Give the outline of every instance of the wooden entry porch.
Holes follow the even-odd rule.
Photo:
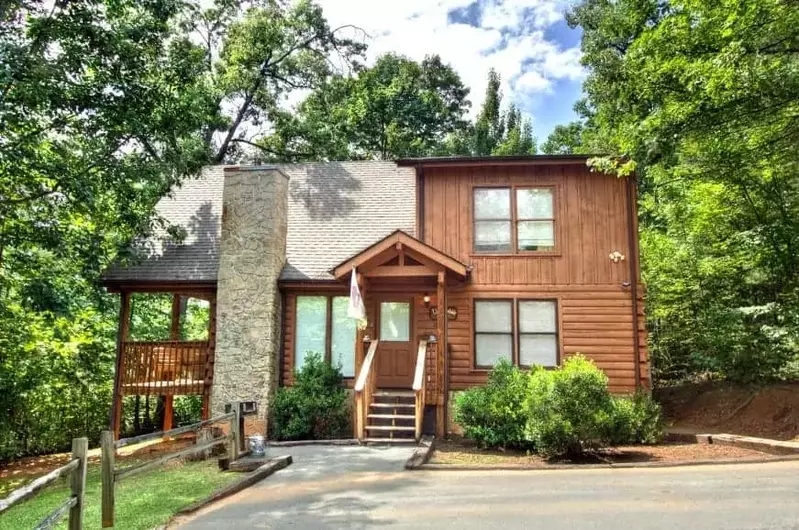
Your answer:
[[[443,436],[445,431],[447,384],[446,370],[447,320],[447,286],[466,281],[468,270],[465,265],[399,230],[334,268],[333,273],[338,280],[349,282],[353,273],[367,307],[367,327],[356,331],[355,362],[355,436],[362,441],[384,442],[418,440],[422,433],[425,409],[434,406],[436,435]],[[398,353],[397,343],[406,341],[410,350],[409,367],[411,371],[407,380],[396,372],[387,378],[384,371],[387,361],[379,357]],[[404,329],[401,323],[387,321],[384,308],[386,303],[405,303],[401,300],[409,300],[408,328]],[[397,381],[407,383],[397,388]],[[392,323],[395,331],[387,330]]]

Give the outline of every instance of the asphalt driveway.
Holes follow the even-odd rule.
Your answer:
[[[546,529],[691,528],[712,529],[799,528],[799,462],[671,468],[480,472],[402,471],[402,465],[411,448],[330,447],[310,449],[303,447],[291,451],[296,463],[255,486],[200,513],[179,527],[189,529],[232,528],[366,528],[382,526],[413,529],[432,528],[539,528]]]

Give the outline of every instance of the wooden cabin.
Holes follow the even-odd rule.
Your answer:
[[[187,230],[181,242],[138,242],[150,251],[137,261],[112,267],[104,278],[109,289],[122,293],[122,303],[114,418],[119,429],[121,395],[198,393],[205,397],[205,412],[235,401],[252,401],[258,411],[248,419],[248,431],[266,431],[268,406],[276,387],[292,384],[294,373],[310,351],[341,367],[347,386],[352,389],[354,436],[366,440],[393,441],[413,440],[426,430],[442,435],[453,429],[450,406],[455,392],[484,383],[489,370],[502,357],[519,366],[556,366],[571,354],[583,353],[608,375],[612,392],[627,393],[649,386],[642,288],[639,278],[635,189],[632,181],[590,171],[585,156],[554,156],[410,159],[397,161],[331,162],[253,167],[212,167],[159,203],[159,214]],[[184,296],[201,296],[212,304],[208,340],[190,343],[173,340],[135,344],[126,339],[129,295],[138,291],[174,292],[176,303]],[[362,330],[346,315],[353,272],[366,306],[367,322]]]

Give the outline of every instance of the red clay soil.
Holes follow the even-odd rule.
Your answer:
[[[599,464],[610,463],[619,464],[626,463],[699,461],[737,459],[742,461],[767,458],[771,455],[752,450],[724,445],[669,442],[653,446],[623,446],[605,449],[575,458],[564,458],[549,460],[522,451],[487,449],[479,449],[473,443],[460,439],[437,442],[430,463],[437,464],[466,465],[507,465],[537,468],[543,468],[560,464]]]
[[[726,433],[784,440],[799,439],[799,382],[777,384],[761,387],[732,385],[727,383],[710,382],[659,389],[654,394],[663,406],[664,412],[670,424],[670,430],[703,433]]]

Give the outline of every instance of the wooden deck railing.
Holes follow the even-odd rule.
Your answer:
[[[354,387],[356,410],[356,430],[357,438],[362,441],[364,440],[366,431],[367,417],[376,387],[376,371],[372,369],[379,340],[373,340],[370,345]]]
[[[49,514],[35,527],[37,530],[51,528],[69,512],[68,526],[69,530],[80,530],[83,525],[84,494],[86,478],[88,446],[88,438],[73,438],[72,445],[72,459],[65,465],[15,490],[4,499],[0,500],[0,515],[17,503],[35,496],[43,489],[65,475],[70,475],[70,497]]]
[[[145,395],[203,394],[209,392],[212,381],[214,353],[213,349],[207,341],[154,341],[142,342],[123,342],[122,385],[122,394]]]
[[[205,451],[222,444],[228,444],[228,456],[231,462],[237,460],[240,456],[242,435],[241,407],[239,402],[233,402],[230,412],[194,424],[165,431],[160,431],[115,441],[113,431],[102,431],[101,436],[101,460],[102,494],[101,498],[102,528],[114,527],[115,483],[141,472],[151,470],[173,460],[187,457],[193,454]],[[116,448],[136,444],[155,439],[170,437],[189,432],[198,431],[202,428],[220,422],[230,422],[230,433],[204,442],[198,437],[196,444],[184,449],[170,453],[155,459],[123,468],[115,468]]]
[[[419,341],[416,365],[413,383],[413,390],[415,394],[415,436],[417,441],[421,440],[424,411],[426,399],[425,387],[426,389],[427,340],[423,339]]]

